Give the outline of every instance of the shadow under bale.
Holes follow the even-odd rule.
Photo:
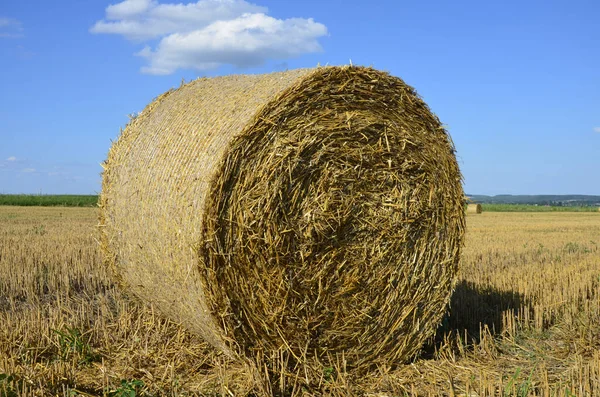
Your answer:
[[[517,315],[520,310],[526,303],[522,295],[514,291],[504,291],[488,286],[480,286],[474,283],[463,280],[458,283],[452,296],[449,311],[437,331],[436,336],[432,342],[426,346],[423,352],[423,357],[429,357],[443,342],[445,336],[452,332],[467,336],[471,342],[477,343],[482,339],[481,331],[487,328],[492,336],[503,333],[503,313],[508,310],[512,310]]]

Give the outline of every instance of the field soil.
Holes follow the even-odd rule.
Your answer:
[[[341,367],[323,368],[323,381],[318,385],[302,385],[302,379],[295,379],[297,395],[379,396],[600,396],[600,213],[518,213],[486,212],[467,216],[468,227],[459,278],[449,310],[436,335],[413,361],[373,369],[372,373],[359,377]],[[244,366],[231,362],[196,337],[117,287],[104,267],[98,249],[97,208],[14,207],[0,207],[0,396],[237,396],[261,392]],[[282,394],[273,380],[272,394]]]

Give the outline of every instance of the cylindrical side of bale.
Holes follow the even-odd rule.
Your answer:
[[[467,209],[467,213],[481,214],[482,212],[482,205],[480,204],[468,204]]]
[[[374,69],[359,67],[327,67],[260,75],[231,76],[197,80],[160,96],[127,126],[110,151],[104,166],[101,212],[102,247],[106,260],[129,290],[233,357],[285,350],[295,358],[343,353],[349,368],[397,362],[411,358],[434,333],[446,309],[455,280],[464,230],[463,191],[453,143],[441,124],[411,87],[400,79]]]

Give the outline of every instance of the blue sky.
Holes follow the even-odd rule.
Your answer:
[[[92,0],[1,0],[0,11],[0,193],[95,193],[100,190],[101,166],[111,143],[128,120],[128,114],[141,111],[154,97],[186,79],[235,73],[258,73],[323,64],[367,64],[399,76],[415,88],[446,125],[456,145],[467,192],[474,194],[600,194],[600,1],[378,1],[306,0],[302,1],[184,0],[177,2],[145,0],[110,1]]]

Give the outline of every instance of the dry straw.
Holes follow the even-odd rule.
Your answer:
[[[107,261],[116,271],[127,288],[231,357],[259,359],[280,356],[282,372],[294,370],[312,359],[324,362],[337,355],[347,370],[397,363],[412,357],[435,331],[445,311],[455,280],[464,229],[463,191],[453,145],[446,131],[413,89],[398,78],[367,67],[324,67],[263,75],[231,76],[197,80],[160,96],[127,126],[108,154],[103,178],[101,222],[103,250]]]
[[[471,213],[480,214],[482,213],[482,205],[480,204],[468,204],[467,209],[467,213]]]

